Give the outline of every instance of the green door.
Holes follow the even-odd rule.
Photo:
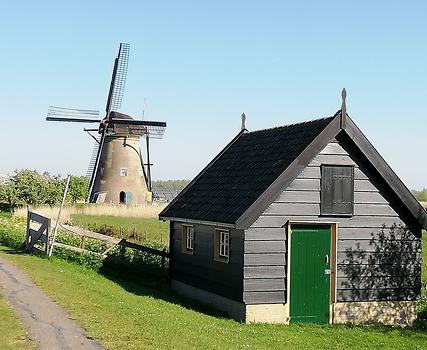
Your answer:
[[[329,323],[330,283],[330,250],[331,234],[330,227],[326,226],[302,225],[292,225],[291,241],[290,278],[290,322],[319,323]]]

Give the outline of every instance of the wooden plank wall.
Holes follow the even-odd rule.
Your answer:
[[[171,278],[182,282],[223,296],[238,301],[242,301],[243,281],[243,230],[230,229],[230,256],[229,263],[218,262],[214,260],[214,232],[216,227],[212,226],[198,224],[194,225],[195,232],[194,247],[193,255],[186,254],[182,253],[182,223],[178,222],[173,222],[172,231],[172,237],[173,247],[171,250]]]
[[[386,191],[382,189],[376,178],[347,146],[334,140],[315,158],[291,184],[269,207],[245,233],[244,258],[244,300],[247,304],[270,303],[281,303],[286,301],[286,269],[287,253],[286,234],[283,226],[289,221],[339,221],[337,249],[337,301],[402,300],[415,298],[420,289],[421,249],[420,232],[406,233],[392,229],[393,224],[404,225],[402,219],[396,211],[396,205],[391,205]],[[355,196],[354,217],[345,218],[320,217],[320,164],[343,165],[355,165]]]

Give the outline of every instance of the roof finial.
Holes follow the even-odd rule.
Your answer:
[[[343,87],[341,97],[342,95],[342,101],[341,114],[340,125],[341,129],[344,129],[346,126],[347,113],[346,110],[346,101],[347,93],[345,87],[344,89]]]
[[[245,123],[246,119],[246,117],[245,113],[242,113],[241,118],[242,122],[241,127],[241,131],[243,131],[247,130],[246,127]]]

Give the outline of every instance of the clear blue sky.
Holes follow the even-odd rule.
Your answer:
[[[34,168],[60,174],[84,174],[91,155],[92,142],[79,125],[44,122],[48,105],[103,110],[116,46],[120,41],[129,42],[131,47],[128,77],[122,111],[137,117],[142,114],[143,100],[147,98],[146,119],[166,121],[169,125],[164,139],[152,142],[153,174],[154,179],[193,178],[240,129],[240,113],[246,112],[248,129],[253,130],[332,115],[340,108],[340,90],[346,86],[348,93],[348,112],[406,184],[413,189],[427,186],[426,136],[427,132],[427,3],[423,1],[185,1],[71,1],[67,2],[49,1],[2,1],[0,5],[0,32],[2,48],[0,58],[0,93],[2,130],[0,140],[0,174],[10,173],[17,168]]]

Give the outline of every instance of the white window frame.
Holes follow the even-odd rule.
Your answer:
[[[193,251],[194,249],[194,227],[192,226],[186,226],[186,249],[189,250]]]
[[[127,177],[128,175],[128,169],[125,167],[121,167],[120,170],[120,176],[123,177]]]
[[[185,254],[193,255],[194,251],[194,247],[195,233],[194,225],[187,225],[183,224],[182,227],[182,238],[181,236],[182,242],[182,246],[181,244],[182,249],[182,253]]]
[[[230,231],[226,229],[215,229],[214,238],[214,260],[220,262],[225,263],[229,263],[230,251]]]
[[[220,257],[229,258],[229,232],[227,231],[219,231],[219,255]]]

